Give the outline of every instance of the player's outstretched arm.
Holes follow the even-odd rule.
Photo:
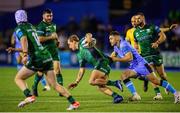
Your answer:
[[[169,27],[165,28],[161,28],[159,29],[163,32],[167,32],[171,30],[176,28],[178,25],[179,24],[173,24]]]
[[[128,54],[127,52],[125,56],[121,58],[117,57],[111,57],[114,62],[128,62],[132,60],[133,58],[133,56],[131,52],[128,52]]]
[[[9,47],[5,50],[9,53],[11,53],[15,51],[16,52],[22,52],[22,49],[21,48],[17,48]]]
[[[72,89],[76,87],[83,77],[83,76],[85,72],[85,68],[83,67],[81,68],[80,68],[77,76],[76,81],[68,85],[68,89]]]

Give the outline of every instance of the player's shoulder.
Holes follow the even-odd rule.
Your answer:
[[[41,27],[45,26],[45,24],[42,20],[37,26],[37,27]]]

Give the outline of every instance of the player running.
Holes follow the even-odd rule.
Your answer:
[[[165,80],[159,80],[155,75],[155,74],[150,67],[145,59],[141,56],[138,53],[131,45],[124,40],[120,38],[120,36],[119,32],[115,31],[112,31],[110,34],[109,39],[111,46],[114,46],[114,55],[117,55],[111,57],[113,61],[120,62],[129,62],[130,65],[129,68],[124,71],[121,77],[122,80],[126,86],[130,91],[132,95],[133,95],[131,99],[134,100],[140,100],[140,97],[139,97],[133,84],[130,80],[130,78],[133,78],[139,76],[145,76],[150,81],[154,84],[161,86],[165,88],[173,94],[175,99],[174,103],[179,103],[180,101],[180,92],[176,91],[176,89],[174,89],[172,85]]]
[[[133,27],[127,31],[126,38],[127,41],[130,42],[130,43],[132,46],[133,47],[137,50],[140,55],[141,51],[140,45],[135,42],[134,33],[135,30],[137,26],[137,21],[136,16],[138,15],[134,15],[131,19],[131,23]],[[157,94],[152,98],[155,100],[162,100],[163,98],[160,92],[160,90],[158,86],[154,84],[152,84],[152,85],[154,89],[155,94]],[[146,77],[143,77],[139,76],[139,79],[144,81],[144,91],[146,92],[148,89],[148,81]],[[144,22],[145,24],[145,21]]]
[[[16,52],[14,53],[17,63],[17,68],[19,71],[22,67],[23,66],[22,61],[22,49],[21,44],[17,37],[15,32],[14,32],[11,38],[11,45],[15,47],[16,48],[10,47],[5,50],[9,52],[8,53]],[[43,87],[43,91],[50,90],[50,88],[46,81],[44,77],[41,78],[41,83],[44,88]]]
[[[136,28],[137,24],[137,23],[135,15],[133,17],[132,15],[131,22],[132,28],[128,29],[126,33],[126,38],[125,36],[126,41],[128,41],[131,45],[131,46],[135,48],[138,52],[139,54],[141,52],[140,47],[140,46],[136,44],[134,37],[134,32]],[[142,77],[138,79],[145,81],[144,82],[144,87],[143,89],[146,93],[148,89],[148,80],[145,78]]]
[[[53,22],[52,24],[53,16],[53,11],[52,13],[51,9],[45,9],[43,12],[43,16],[42,14],[43,19],[39,24],[36,29],[37,29],[37,33],[40,41],[43,46],[44,47],[49,51],[53,59],[53,64],[54,70],[57,80],[57,82],[61,85],[63,85],[63,78],[61,72],[60,60],[58,54],[58,49],[60,42],[59,44],[58,37],[56,31],[56,26]],[[38,94],[37,87],[40,80],[43,75],[43,73],[37,73],[35,77],[34,83],[32,88],[33,90],[34,95],[38,96]],[[60,94],[59,94],[60,96],[62,95]]]
[[[85,72],[85,66],[86,64],[90,64],[94,66],[94,68],[90,75],[89,84],[93,86],[97,86],[101,92],[102,92],[105,94],[113,97],[113,103],[121,103],[119,102],[123,101],[123,97],[112,91],[111,88],[107,87],[108,86],[114,86],[121,90],[122,90],[122,87],[119,80],[114,81],[108,80],[108,76],[110,72],[110,68],[109,63],[110,65],[110,59],[103,53],[95,47],[92,45],[95,45],[95,40],[96,39],[92,38],[92,34],[88,33],[84,36],[86,37],[80,40],[79,39],[77,35],[71,35],[68,40],[68,44],[70,49],[76,52],[80,66],[79,73],[78,71],[77,77],[75,82],[70,84],[69,87],[69,89],[75,88],[81,80]]]
[[[140,45],[141,50],[141,54],[140,54],[150,65],[152,69],[156,71],[161,78],[162,80],[166,80],[167,82],[167,76],[164,70],[163,59],[158,46],[166,40],[166,36],[165,36],[164,32],[160,31],[160,29],[159,27],[152,24],[149,25],[145,23],[145,17],[143,13],[138,13],[136,17],[137,22],[137,26],[135,31],[134,32],[135,41]],[[169,93],[167,92],[169,91],[165,90],[166,93]],[[157,91],[159,92],[158,89]]]
[[[21,42],[23,57],[22,56],[22,61],[24,65],[18,72],[16,75],[15,80],[15,82],[17,85],[23,92],[26,97],[25,99],[18,104],[18,107],[22,107],[26,105],[26,104],[33,103],[35,100],[35,96],[32,96],[29,89],[28,88],[26,83],[25,80],[32,76],[36,71],[40,71],[45,73],[46,75],[47,80],[52,87],[58,92],[62,94],[63,96],[67,98],[67,99],[70,103],[70,106],[66,109],[68,110],[72,110],[77,108],[80,106],[79,102],[75,101],[75,100],[70,94],[63,86],[58,84],[55,79],[55,76],[53,70],[53,65],[52,58],[50,54],[40,43],[37,36],[36,30],[29,22],[28,24],[27,16],[26,12],[23,10],[17,10],[15,13],[15,19],[17,24],[18,24],[15,30],[16,35],[20,41]],[[28,61],[28,57],[29,55],[29,59]]]

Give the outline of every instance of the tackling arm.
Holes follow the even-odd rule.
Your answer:
[[[133,60],[133,56],[131,52],[128,52],[125,56],[121,58],[115,57],[111,57],[113,61],[118,62],[128,62],[132,60]]]

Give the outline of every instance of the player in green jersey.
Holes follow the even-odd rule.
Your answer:
[[[164,69],[162,56],[158,47],[159,45],[160,44],[165,41],[166,37],[164,33],[164,32],[161,31],[160,28],[154,25],[150,24],[151,25],[146,24],[145,19],[145,17],[143,13],[138,13],[136,17],[137,18],[137,22],[138,26],[135,31],[134,34],[136,42],[140,45],[141,51],[141,56],[147,60],[150,65],[152,69],[156,70],[156,71],[161,78],[163,80],[167,80],[167,77],[165,72]],[[154,98],[155,100],[156,98],[157,97],[161,97],[159,88],[156,88],[154,89],[157,94]]]
[[[101,92],[102,92],[105,94],[113,97],[113,102],[116,103],[120,103],[123,99],[123,97],[112,91],[107,85],[112,86],[114,86],[121,90],[122,90],[122,87],[119,80],[114,81],[108,80],[108,76],[110,72],[110,67],[109,65],[111,61],[109,57],[108,57],[103,53],[95,47],[91,45],[95,45],[95,43],[93,44],[91,43],[92,39],[94,43],[95,42],[94,40],[96,39],[92,38],[92,34],[91,33],[87,33],[85,37],[86,38],[84,38],[80,40],[79,39],[77,35],[71,35],[68,40],[68,44],[70,49],[76,52],[80,66],[79,73],[78,71],[77,77],[75,82],[70,84],[69,87],[69,89],[75,88],[81,80],[85,72],[85,66],[86,64],[90,64],[93,65],[94,68],[90,75],[89,84],[93,86],[97,86]],[[87,45],[91,46],[93,47],[86,47],[86,43],[87,41]]]
[[[23,92],[26,97],[24,101],[21,101],[18,105],[18,107],[23,107],[26,105],[35,101],[35,96],[33,96],[28,88],[26,83],[25,80],[32,76],[36,71],[40,71],[45,73],[46,75],[47,80],[52,87],[58,92],[62,94],[63,96],[67,98],[67,99],[70,103],[71,104],[67,110],[72,110],[79,107],[79,102],[75,101],[75,100],[70,94],[63,86],[58,84],[55,79],[56,78],[53,71],[53,65],[52,58],[50,54],[40,43],[37,36],[36,30],[29,22],[28,24],[27,16],[26,12],[23,10],[18,10],[17,12],[16,10],[15,17],[16,23],[18,24],[15,30],[16,35],[19,40],[20,40],[22,48],[23,58],[22,56],[22,61],[24,65],[18,72],[16,75],[15,80],[15,82],[17,85]],[[29,55],[29,59],[28,57]]]
[[[43,12],[43,16],[42,14],[43,19],[39,24],[37,27],[37,31],[39,38],[40,41],[43,46],[44,47],[49,51],[52,57],[53,61],[53,65],[55,74],[57,78],[57,82],[62,85],[63,85],[63,78],[61,72],[60,60],[58,54],[58,49],[60,42],[59,44],[58,37],[56,31],[56,26],[53,22],[52,24],[53,15],[53,11],[52,13],[51,9],[45,9]],[[43,75],[43,73],[39,72],[38,72],[35,77],[34,83],[32,88],[33,90],[34,95],[38,96],[37,88],[38,84],[41,79]],[[62,95],[60,94],[59,94],[60,96]]]

